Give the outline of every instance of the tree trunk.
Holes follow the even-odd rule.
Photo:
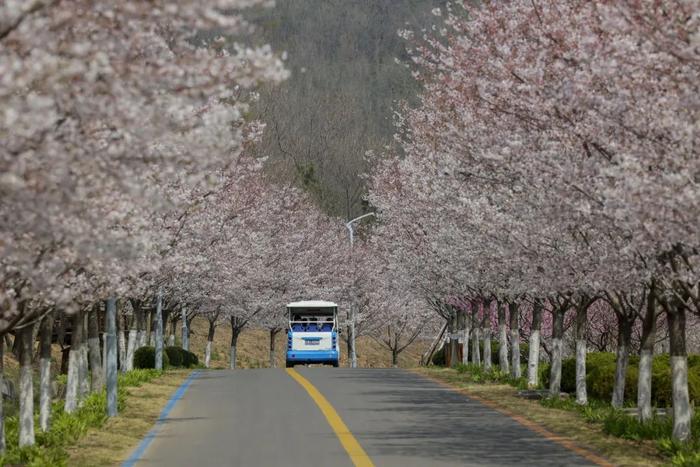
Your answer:
[[[616,408],[621,408],[624,403],[625,381],[629,358],[629,349],[630,345],[633,321],[624,313],[618,312],[618,342],[616,360],[616,367],[615,378],[612,397],[612,406]]]
[[[4,370],[5,339],[0,339],[0,454],[4,454],[6,450],[5,424],[4,417],[4,401],[3,394],[5,385]]]
[[[91,373],[91,390],[94,392],[101,392],[104,386],[104,372],[102,364],[102,358],[100,346],[99,332],[98,313],[99,308],[95,306],[88,312],[88,339],[89,361]]]
[[[483,314],[482,322],[483,336],[483,365],[486,370],[490,370],[492,367],[491,338],[491,304],[489,303],[488,307],[484,307]]]
[[[562,348],[562,342],[564,321],[565,309],[554,309],[553,314],[552,343],[551,365],[550,374],[550,396],[558,398],[561,391]]]
[[[276,368],[275,350],[276,348],[276,336],[280,330],[279,328],[270,329],[270,348],[269,363],[271,368]]]
[[[162,308],[163,297],[161,290],[158,290],[156,308],[153,318],[152,327],[153,344],[155,348],[155,370],[164,370],[163,359],[163,331]]]
[[[587,343],[586,339],[587,335],[587,313],[589,305],[589,301],[587,297],[583,297],[578,307],[576,317],[575,337],[576,353],[576,402],[580,405],[587,405],[586,368]]]
[[[460,310],[459,313],[461,316],[461,320],[458,319],[457,326],[462,332],[462,363],[465,365],[469,363],[469,340],[471,336],[472,330],[472,326],[471,319],[469,315],[466,311]],[[462,321],[461,323],[458,321]]]
[[[398,354],[397,347],[396,349],[395,347],[391,349],[392,353],[392,367],[396,368],[397,366],[398,368]]]
[[[126,337],[127,327],[126,316],[122,313],[120,313],[118,324],[118,366],[121,372],[126,372],[126,366],[127,342]]]
[[[83,318],[83,310],[78,310],[72,319],[72,325],[71,342],[69,354],[68,373],[67,377],[65,401],[64,409],[66,413],[73,413],[78,408],[79,398],[79,383],[81,359],[82,326]]]
[[[688,368],[686,344],[686,312],[681,303],[671,310],[667,310],[667,318],[670,342],[670,354],[672,377],[673,421],[673,438],[684,442],[689,440],[691,436],[691,425],[692,411],[689,400],[688,379]]]
[[[182,326],[181,330],[182,334],[181,341],[182,339],[182,349],[189,351],[189,333],[187,317],[186,309],[183,305],[181,308],[181,316]]]
[[[208,368],[210,367],[211,355],[213,340],[215,333],[216,324],[215,321],[209,321],[209,326],[208,335],[205,353],[205,367]]]
[[[528,387],[535,388],[539,386],[539,364],[540,342],[540,333],[543,309],[542,303],[540,299],[535,299],[533,307],[533,316],[529,341],[528,370]]]
[[[480,334],[478,314],[478,304],[475,304],[472,309],[471,321],[472,331],[472,363],[478,366],[481,366],[481,357],[479,345],[480,345]]]
[[[109,298],[105,304],[105,313],[106,317],[105,322],[105,339],[107,343],[106,358],[106,383],[107,415],[111,417],[118,415],[118,396],[117,357],[116,314],[116,298]]]
[[[231,327],[231,332],[230,355],[230,369],[236,369],[236,358],[237,342],[241,329],[238,325],[237,317],[230,317]]]
[[[656,293],[654,284],[652,283],[648,291],[646,312],[643,319],[642,328],[642,333],[640,345],[640,359],[639,364],[637,398],[638,416],[640,421],[645,422],[651,420],[653,416],[651,400],[652,394],[652,368],[654,347],[656,335],[656,321],[657,317],[656,304]]]
[[[40,429],[45,432],[49,430],[50,425],[51,403],[52,399],[51,382],[51,343],[54,319],[53,313],[49,313],[44,318],[41,324],[40,337]]]
[[[89,364],[87,338],[87,313],[83,313],[81,334],[82,336],[80,348],[79,385],[79,405],[81,405],[83,401],[90,391]]]
[[[175,346],[176,337],[177,331],[177,324],[178,320],[176,319],[176,315],[173,313],[169,322],[171,327],[170,332],[168,338],[168,345],[171,346]]]
[[[457,329],[457,319],[456,314],[453,308],[450,318],[450,338],[449,342],[450,360],[450,366],[455,367],[458,362],[458,341],[455,336]]]
[[[145,344],[145,325],[145,314],[143,308],[141,304],[141,300],[136,300],[132,299],[131,301],[134,312],[134,318],[136,322],[136,332],[137,334],[135,343],[135,347],[134,351],[144,346]]]
[[[519,343],[520,339],[519,330],[520,325],[519,308],[517,303],[513,301],[509,303],[510,330],[511,342],[511,376],[514,378],[521,378],[520,353],[520,347]]]
[[[130,321],[127,343],[125,367],[125,371],[129,371],[133,370],[134,354],[136,350],[137,346],[138,335],[137,324],[137,316],[134,311],[134,315]]]
[[[19,342],[20,377],[19,386],[20,399],[19,402],[19,447],[35,445],[34,425],[33,373],[32,368],[33,340],[33,326],[28,326],[17,331],[16,338]]]
[[[500,371],[505,373],[509,372],[508,347],[506,317],[506,304],[498,307],[499,338],[499,359]]]

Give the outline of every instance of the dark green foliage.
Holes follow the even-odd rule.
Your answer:
[[[155,369],[155,348],[150,346],[145,346],[136,350],[134,354],[134,368],[139,369]],[[163,352],[163,367],[166,368],[169,364],[168,356],[167,352]]]
[[[167,355],[171,366],[176,367],[184,367],[184,361],[186,357],[185,355],[186,351],[180,347],[176,346],[169,346],[164,349]]]
[[[446,353],[446,346],[443,346],[433,354],[432,359],[432,364],[436,366],[445,366],[446,362],[445,351]]]
[[[199,360],[197,355],[192,352],[186,351],[184,351],[183,358],[183,366],[188,368],[190,367],[199,365]]]
[[[616,364],[616,357],[614,353],[601,352],[587,353],[586,363],[587,373],[587,390],[589,398],[607,401],[611,399],[613,389]],[[667,354],[655,356],[652,365],[652,404],[658,407],[670,407],[672,403],[670,362]],[[625,380],[625,403],[636,405],[639,356],[631,356]],[[694,355],[689,357],[689,367],[688,382],[691,401],[700,401],[700,358]],[[571,393],[575,392],[575,358],[569,358],[562,361],[562,391]],[[541,366],[547,370],[541,375],[543,386],[547,387],[549,383],[549,365]]]

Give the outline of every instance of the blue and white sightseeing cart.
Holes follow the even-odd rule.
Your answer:
[[[286,367],[290,368],[297,364],[328,364],[338,368],[339,360],[338,323],[337,304],[325,301],[301,301],[287,304],[289,320],[286,361]]]

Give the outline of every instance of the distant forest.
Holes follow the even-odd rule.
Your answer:
[[[255,43],[270,43],[277,52],[288,52],[287,65],[293,75],[282,86],[262,89],[256,116],[267,122],[268,126],[260,152],[271,157],[273,175],[293,177],[312,194],[326,211],[347,219],[363,212],[362,196],[365,190],[360,175],[368,170],[363,156],[368,149],[379,150],[391,141],[393,130],[393,111],[399,101],[415,102],[419,87],[403,63],[407,63],[406,42],[398,36],[397,31],[404,28],[418,30],[430,27],[439,20],[430,11],[444,4],[445,0],[278,0],[275,8],[247,10],[245,17],[257,27]]]

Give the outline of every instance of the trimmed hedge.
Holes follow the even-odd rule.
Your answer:
[[[199,364],[199,360],[196,354],[185,350],[180,347],[174,346],[165,347],[165,351],[169,358],[170,364],[175,367],[187,367],[195,366]]]
[[[155,348],[151,346],[145,346],[136,350],[134,354],[134,368],[139,369],[155,369]],[[169,365],[169,361],[167,352],[163,352],[163,367],[165,368]]]
[[[587,373],[587,391],[590,398],[609,402],[612,396],[615,375],[616,357],[614,353],[600,352],[587,353],[586,365]],[[652,404],[658,407],[670,407],[672,403],[672,397],[670,360],[668,354],[655,355],[652,365]],[[635,355],[630,358],[625,380],[625,402],[636,404],[639,357]],[[691,401],[700,402],[700,356],[693,355],[688,358],[689,366],[688,379],[689,393]],[[575,358],[567,358],[562,361],[562,379],[561,383],[562,391],[571,393],[575,393]],[[549,364],[542,364],[543,369],[542,376],[543,385],[548,388],[549,382]]]

